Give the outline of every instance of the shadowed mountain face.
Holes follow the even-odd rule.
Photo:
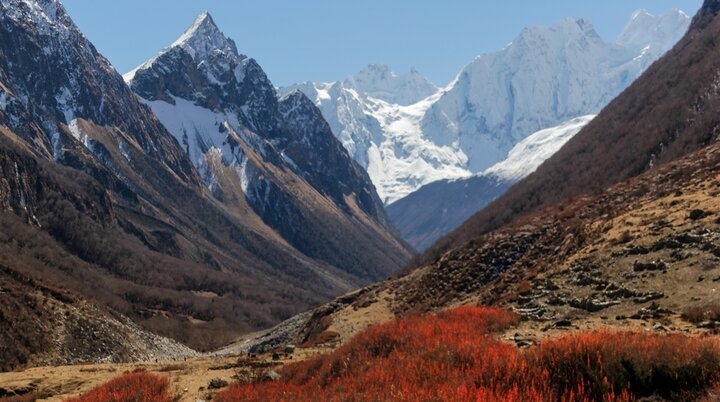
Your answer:
[[[536,211],[565,199],[583,194],[589,194],[652,169],[661,164],[696,150],[716,140],[720,119],[713,111],[720,105],[718,86],[720,61],[716,38],[720,30],[720,22],[717,16],[716,2],[708,0],[693,21],[689,31],[672,50],[654,64],[632,85],[610,104],[586,127],[534,173],[513,187],[508,192],[438,243],[417,261],[421,263],[432,261],[446,251],[475,237],[499,227],[522,215]]]
[[[256,62],[237,56],[238,69],[230,79],[240,91],[224,91],[225,85],[210,85],[202,97],[182,99],[179,88],[171,100],[220,114],[220,104],[232,104],[245,113],[236,120],[218,120],[212,135],[223,135],[220,143],[186,142],[132,92],[106,59],[85,39],[57,0],[0,0],[0,205],[3,234],[0,238],[0,279],[3,288],[18,291],[0,293],[0,343],[13,346],[5,352],[22,358],[11,365],[31,362],[40,353],[62,356],[70,349],[35,341],[41,328],[64,327],[64,320],[46,312],[45,297],[72,310],[72,300],[93,305],[98,322],[120,313],[151,330],[201,348],[215,347],[241,332],[264,327],[358,285],[384,277],[410,258],[407,249],[390,231],[373,186],[338,145],[315,109],[294,95],[280,101]],[[231,41],[196,43],[192,37],[185,43],[197,52],[181,54],[180,73],[199,71],[192,60],[204,53],[203,75],[187,78],[195,84],[227,72],[221,53],[236,52]],[[42,290],[37,302],[16,303],[29,280]],[[29,318],[22,339],[9,330],[17,320]],[[299,158],[308,148],[317,152],[305,161]],[[203,151],[193,155],[194,146]]]
[[[466,179],[450,180],[442,180],[430,183],[387,207],[388,213],[396,226],[405,239],[419,251],[423,251],[430,247],[439,239],[459,226],[475,213],[504,193],[512,183],[493,176],[478,175]]]

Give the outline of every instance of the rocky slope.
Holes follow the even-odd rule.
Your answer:
[[[31,277],[2,263],[0,267],[0,313],[4,328],[2,332],[3,345],[0,349],[0,371],[7,371],[30,363],[34,365],[66,365],[90,362],[111,363],[130,361],[140,361],[182,359],[198,355],[195,351],[175,341],[151,333],[143,329],[126,317],[97,307],[77,295],[62,289],[44,285]],[[3,234],[3,244],[7,240]]]
[[[50,326],[72,329],[71,315],[53,314],[56,303],[87,305],[100,327],[129,326],[121,317],[126,316],[141,327],[203,349],[219,345],[239,334],[272,324],[357,285],[385,276],[410,256],[405,246],[388,231],[381,205],[365,175],[332,140],[320,145],[306,142],[333,139],[316,110],[295,95],[279,101],[271,87],[260,81],[264,75],[255,63],[245,59],[243,72],[252,82],[230,96],[243,96],[249,108],[242,125],[223,124],[225,147],[249,160],[252,195],[245,196],[237,168],[215,151],[202,167],[188,150],[133,93],[113,67],[80,32],[57,0],[0,0],[0,218],[3,230],[0,246],[1,279],[9,285],[1,289],[0,340],[3,355],[23,357],[10,365],[39,363],[46,354],[53,354],[54,343],[43,342]],[[60,350],[73,359],[99,359],[136,356],[122,350],[140,350],[101,330],[94,335],[112,350],[100,354],[76,344],[77,350]],[[48,303],[5,290],[15,288],[18,276],[72,297]],[[265,217],[278,210],[296,220],[296,231],[282,232]],[[316,159],[291,163],[285,157],[304,152],[302,147],[317,149]],[[320,160],[345,175],[333,180],[311,164]],[[215,45],[228,45],[204,41],[197,49],[212,57],[217,56]],[[208,92],[203,99],[210,106],[222,91]],[[263,199],[263,204],[251,205],[245,198]],[[278,106],[266,112],[262,101]],[[314,219],[318,223],[303,229],[303,224]],[[226,72],[219,66],[207,74]]]
[[[579,116],[597,113],[674,44],[685,32],[690,21],[688,16],[677,10],[660,16],[653,16],[643,11],[636,12],[616,42],[608,43],[601,39],[587,20],[564,20],[552,26],[528,28],[501,51],[479,56],[461,71],[453,82],[435,93],[430,93],[431,86],[414,71],[403,79],[385,80],[377,77],[393,76],[386,68],[371,66],[342,82],[328,83],[305,83],[281,90],[286,91],[300,89],[319,106],[334,132],[356,160],[367,169],[384,203],[389,204],[436,180],[465,178],[478,173],[503,160],[512,147],[531,134]],[[408,104],[413,97],[408,97],[406,87],[397,85],[395,81],[414,82],[421,90],[412,95],[427,95]],[[357,83],[374,82],[368,87]]]

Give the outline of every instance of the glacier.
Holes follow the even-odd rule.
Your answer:
[[[427,184],[405,197],[387,206],[386,209],[391,220],[404,239],[417,250],[422,251],[428,248],[443,236],[451,232],[473,215],[500,196],[514,184],[531,174],[542,164],[592,121],[595,115],[586,115],[562,123],[556,127],[541,130],[529,136],[512,148],[504,160],[479,173],[463,179],[440,180]]]

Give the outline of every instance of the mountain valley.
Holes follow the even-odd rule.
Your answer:
[[[185,147],[137,97],[105,58],[87,41],[57,0],[0,1],[0,56],[1,108],[0,201],[3,211],[2,289],[27,289],[28,282],[45,291],[19,305],[14,292],[0,292],[2,316],[10,324],[20,317],[36,317],[26,325],[52,327],[56,315],[48,304],[87,303],[95,318],[127,322],[126,316],[146,330],[174,338],[202,351],[217,347],[241,333],[267,326],[341,293],[382,278],[403,265],[411,255],[408,247],[395,235],[367,176],[346,154],[312,104],[296,94],[279,100],[259,66],[247,57],[231,80],[236,90],[226,95],[246,97],[250,115],[228,115],[204,136],[214,135],[218,143],[205,143],[207,155]],[[38,330],[16,332],[11,325],[2,325],[3,370],[30,363],[48,353],[52,359],[91,360],[96,353],[90,349],[68,353],[64,345],[74,342],[72,331],[58,335],[57,345],[41,340]],[[187,49],[207,50],[210,57],[240,58],[232,43],[219,32],[208,15],[201,16],[182,44],[166,56],[189,59]],[[229,53],[215,54],[215,45],[197,31],[211,28]],[[205,86],[208,100],[219,94],[223,87],[206,79],[191,83]],[[41,86],[28,84],[27,72],[44,77]],[[109,361],[127,360],[127,356],[110,347]],[[100,342],[118,343],[97,332]],[[310,159],[301,159],[309,148],[316,154]],[[302,133],[307,140],[293,141],[294,133]],[[327,178],[328,166],[339,176]],[[216,67],[221,69],[227,60],[219,59]],[[272,106],[270,117],[263,111]]]
[[[438,87],[414,69],[402,75],[374,63],[342,81],[276,87],[256,59],[242,53],[209,12],[202,12],[175,41],[123,76],[86,38],[59,0],[0,0],[0,401],[365,401],[596,401],[714,400],[720,393],[720,53],[720,0],[706,0],[694,18],[677,9],[659,16],[637,10],[615,41],[603,40],[587,18],[565,19],[553,25],[527,28],[500,51],[476,57],[445,87]]]

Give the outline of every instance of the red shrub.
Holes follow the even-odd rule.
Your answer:
[[[507,329],[518,320],[515,314],[493,308],[465,307],[425,317],[409,317],[368,329],[331,354],[283,367],[281,381],[232,387],[218,394],[214,400],[220,402],[243,401],[454,401],[463,402],[486,401],[596,401],[628,401],[655,393],[668,398],[682,399],[700,396],[720,380],[720,346],[716,340],[663,335],[599,332],[575,335],[544,343],[539,347],[523,351],[494,337],[491,332]]]
[[[66,402],[170,402],[172,399],[168,394],[167,390],[168,382],[166,378],[158,375],[145,372],[133,372],[117,377],[79,397],[66,400]]]
[[[586,394],[598,399],[612,391],[625,390],[637,396],[655,395],[672,400],[694,400],[720,379],[720,343],[708,338],[695,338],[677,334],[662,335],[626,332],[593,332],[574,335],[543,343],[537,348],[529,350],[528,359],[530,363],[547,371],[555,386],[569,388],[578,383],[584,384]]]

